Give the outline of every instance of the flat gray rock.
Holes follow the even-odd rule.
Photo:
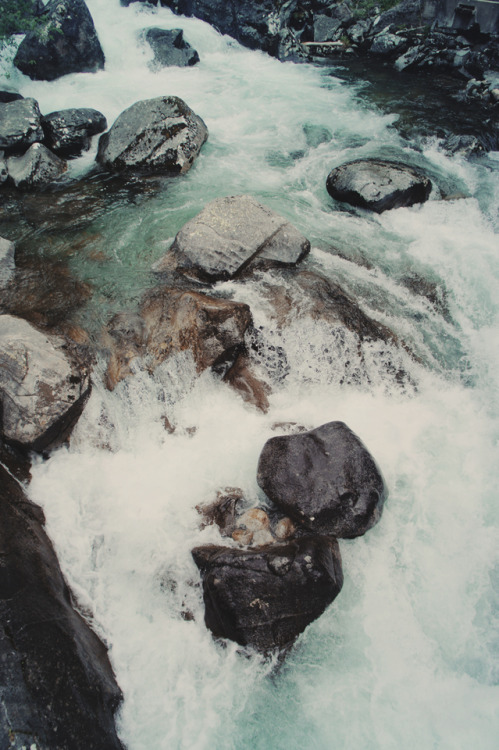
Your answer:
[[[172,96],[164,96],[137,102],[120,114],[109,131],[100,137],[97,160],[104,167],[113,171],[135,170],[146,172],[173,175],[183,174],[189,170],[208,136],[208,131],[202,119],[194,113],[182,99]]]
[[[336,200],[345,202],[380,213],[389,209],[408,206],[426,201],[431,191],[432,185],[428,178],[409,166],[399,163],[373,159],[366,159],[349,162],[333,169],[328,176],[326,186],[329,193]]]
[[[4,439],[15,444],[19,444],[31,450],[40,451],[53,447],[66,437],[68,425],[77,419],[90,388],[88,374],[75,367],[63,349],[64,339],[54,336],[48,337],[23,320],[10,315],[0,315],[0,399],[2,415],[1,433]]]
[[[211,202],[179,231],[169,253],[155,265],[154,270],[159,272],[171,266],[172,254],[179,270],[188,271],[194,275],[209,281],[232,278],[256,260],[279,265],[295,265],[310,251],[310,243],[290,222],[248,195],[219,198]]]
[[[0,149],[7,152],[24,151],[35,142],[43,140],[44,135],[41,123],[41,115],[37,101],[32,98],[25,98],[4,103],[0,103]]]
[[[169,30],[153,27],[143,30],[142,35],[145,40],[150,46],[155,54],[151,66],[153,70],[159,69],[170,66],[174,66],[183,67],[192,66],[198,63],[200,58],[196,50],[187,42],[183,39],[183,30],[178,28]]]

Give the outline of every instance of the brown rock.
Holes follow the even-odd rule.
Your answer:
[[[270,390],[269,386],[260,380],[251,372],[249,358],[241,353],[237,358],[233,365],[224,376],[224,381],[230,384],[233,388],[239,392],[244,401],[255,406],[266,414],[269,408],[269,404],[267,396]]]

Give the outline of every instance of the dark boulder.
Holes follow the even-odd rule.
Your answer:
[[[309,624],[320,616],[341,590],[343,579],[338,543],[330,537],[304,537],[284,543],[268,545],[254,549],[241,549],[210,545],[193,549],[192,553],[202,577],[206,624],[216,638],[228,638],[244,646],[250,646],[263,653],[288,647]]]
[[[0,103],[9,103],[13,101],[20,100],[24,98],[20,93],[9,90],[0,90]]]
[[[426,201],[431,191],[432,185],[430,180],[416,170],[406,165],[388,161],[373,159],[352,161],[335,168],[328,175],[326,186],[330,195],[336,200],[345,202],[380,213],[389,209],[408,206]]]
[[[41,143],[34,143],[25,154],[18,156],[12,156],[7,159],[7,164],[8,178],[17,188],[24,189],[30,189],[44,186],[58,179],[67,170],[67,165],[66,161],[55,155]]]
[[[52,545],[45,532],[43,511],[27,498],[16,479],[0,464],[0,664],[0,747],[18,749],[30,747],[43,750],[124,750],[117,736],[113,716],[121,700],[121,693],[116,683],[105,646],[74,608],[72,594],[63,577]]]
[[[54,80],[67,74],[83,72],[96,72],[104,67],[104,56],[91,15],[84,0],[49,0],[41,17],[36,30],[28,33],[20,45],[14,60],[15,67],[34,80]]]
[[[165,96],[137,102],[120,114],[108,133],[103,134],[99,141],[97,160],[103,167],[112,171],[133,170],[171,175],[183,174],[189,170],[208,136],[208,132],[204,121],[192,111],[183,100],[173,96]]]
[[[89,368],[86,363],[78,362],[68,352],[67,342],[60,337],[45,335],[25,321],[10,315],[0,315],[0,437],[6,442],[27,450],[42,452],[57,447],[66,439],[81,413],[90,392]]]
[[[346,538],[352,538],[363,534],[379,520],[387,493],[382,476],[373,458],[358,437],[343,422],[331,422],[305,433],[271,438],[265,445],[259,459],[257,481],[268,497],[286,514],[303,527],[311,531]]]
[[[4,151],[7,155],[15,153],[24,153],[33,143],[42,141],[44,136],[41,121],[41,114],[37,101],[31,97],[0,104],[0,150]]]
[[[50,150],[59,156],[66,157],[77,156],[90,148],[92,136],[104,132],[107,128],[107,122],[105,116],[97,110],[84,108],[56,111],[42,117],[41,121],[44,134],[44,143]]]
[[[152,69],[158,69],[169,66],[177,66],[181,67],[192,66],[199,62],[199,56],[197,52],[189,43],[184,40],[182,29],[174,29],[168,30],[152,27],[143,31],[143,36],[154,52],[154,58],[152,62]]]
[[[209,281],[233,278],[249,266],[257,263],[267,265],[295,265],[310,251],[310,243],[292,224],[248,195],[241,195],[214,199],[179,231],[169,252],[155,265],[154,270],[160,272],[174,264],[178,269],[190,275]]]

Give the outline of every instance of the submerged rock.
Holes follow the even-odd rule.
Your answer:
[[[244,646],[250,646],[261,652],[287,648],[310,623],[320,616],[341,590],[343,579],[338,543],[329,536],[305,537],[284,543],[274,544],[248,550],[210,545],[195,548],[192,553],[202,577],[206,624],[216,638],[229,638]]]
[[[328,175],[326,186],[329,193],[335,200],[342,201],[380,213],[389,209],[412,205],[426,201],[431,191],[432,185],[430,180],[411,167],[398,163],[372,159],[353,161],[335,168]]]
[[[66,161],[55,155],[41,143],[34,143],[23,156],[12,156],[7,159],[7,164],[8,178],[17,188],[24,189],[28,189],[42,187],[49,184],[60,177],[67,169],[67,165]]]
[[[259,458],[257,479],[259,485],[276,506],[298,524],[312,532],[350,538],[362,535],[379,520],[387,493],[382,476],[373,458],[358,437],[343,422],[330,422],[306,433],[274,437],[267,441]]]
[[[154,54],[154,58],[152,62],[152,69],[158,69],[169,66],[177,66],[181,67],[192,66],[199,62],[199,53],[188,43],[183,39],[183,29],[175,29],[167,30],[153,27],[143,30],[143,37],[153,50]]]
[[[7,155],[13,153],[23,153],[35,142],[42,141],[44,136],[41,121],[41,115],[38,102],[32,98],[18,99],[0,104],[0,147]]]
[[[72,360],[65,349],[66,344],[62,338],[43,334],[25,321],[9,315],[0,315],[0,390],[1,436],[5,441],[29,450],[40,452],[57,447],[65,440],[79,417],[90,392],[89,370],[83,365]]]
[[[49,0],[36,30],[29,32],[21,43],[14,59],[14,65],[25,74],[36,80],[53,80],[70,73],[89,72],[96,72],[104,67],[104,55],[98,39],[93,20],[84,0]]]
[[[222,491],[218,491],[216,499],[213,503],[196,506],[196,510],[199,512],[203,519],[202,527],[212,525],[216,525],[219,529],[222,536],[230,537],[236,528],[236,524],[239,508],[244,498],[243,491],[239,488],[231,487],[227,487]]]
[[[261,380],[253,373],[250,360],[245,354],[239,354],[234,363],[224,376],[224,381],[230,384],[233,388],[239,392],[244,401],[251,404],[266,414],[269,407],[269,402],[267,397],[270,391],[269,386]]]
[[[114,342],[110,347],[112,351],[107,373],[108,388],[112,388],[131,371],[130,363],[138,356],[147,356],[148,367],[155,368],[170,355],[187,350],[191,352],[199,372],[210,367],[223,374],[230,368],[239,353],[244,350],[244,335],[252,320],[249,307],[245,304],[212,297],[196,292],[163,287],[158,287],[148,292],[141,307],[140,314],[129,319],[119,316],[113,319],[107,331]]]
[[[233,278],[249,266],[258,263],[273,265],[293,266],[303,259],[310,249],[310,243],[292,224],[248,195],[241,195],[214,199],[179,231],[168,254],[155,265],[155,271],[160,272],[174,263],[179,270],[208,281]]]
[[[189,170],[208,136],[208,131],[202,119],[193,112],[183,100],[174,96],[163,96],[137,102],[120,114],[109,131],[100,137],[97,160],[103,167],[113,171],[134,170],[172,175],[183,174]]]
[[[0,698],[0,744],[2,748],[36,748],[40,750],[98,750],[124,750],[116,734],[113,715],[119,705],[121,697],[104,645],[73,607],[73,597],[63,577],[52,545],[44,529],[44,512],[26,497],[19,484],[0,464],[0,661],[1,665]]]
[[[74,108],[52,112],[42,117],[42,123],[45,143],[51,151],[60,156],[68,157],[80,155],[82,151],[90,149],[91,137],[105,131],[107,127],[107,122],[105,116],[97,110],[85,108]]]

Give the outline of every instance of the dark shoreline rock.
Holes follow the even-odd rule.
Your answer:
[[[72,594],[63,577],[52,545],[44,529],[44,515],[41,509],[27,498],[18,481],[0,464],[0,661],[2,665],[0,685],[0,745],[7,748],[35,747],[42,750],[125,750],[116,733],[114,716],[122,697],[109,661],[106,647],[74,609]]]

